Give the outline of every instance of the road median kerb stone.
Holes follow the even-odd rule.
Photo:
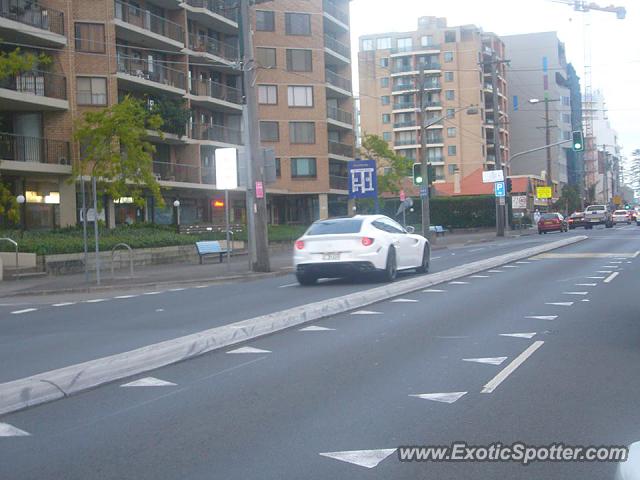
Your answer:
[[[587,236],[578,236],[466,264],[433,274],[415,277],[374,288],[265,315],[150,345],[126,352],[77,364],[5,383],[0,384],[0,415],[57,399],[127,377],[135,375],[259,337],[302,324],[367,306],[382,301],[509,263],[585,240]]]

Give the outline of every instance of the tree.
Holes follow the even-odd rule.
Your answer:
[[[379,193],[389,193],[394,195],[398,194],[402,186],[403,179],[410,176],[414,160],[403,156],[398,155],[390,148],[388,143],[379,136],[370,134],[365,134],[362,141],[361,154],[362,156],[376,160],[378,167],[385,167],[384,173],[378,175],[378,187]]]
[[[48,66],[51,62],[51,58],[43,54],[37,55],[27,52],[22,52],[20,48],[17,48],[9,52],[0,51],[0,80],[32,69],[38,65],[43,66]]]
[[[191,116],[191,112],[186,106],[185,100],[176,100],[163,95],[162,97],[151,98],[152,102],[150,102],[151,106],[149,110],[152,114],[159,116],[163,121],[162,128],[163,132],[175,134],[181,137],[186,134],[186,128]]]
[[[568,214],[582,209],[582,204],[579,190],[576,186],[566,185],[562,188],[561,194],[558,200],[554,205],[554,209],[560,211],[564,211]]]
[[[159,203],[163,204],[160,187],[153,173],[153,155],[155,148],[146,138],[148,129],[159,130],[164,122],[159,115],[149,112],[142,102],[127,96],[121,102],[103,110],[86,112],[79,122],[74,136],[81,146],[81,157],[74,167],[74,176],[83,176],[87,173],[98,181],[101,189],[112,198],[127,196],[132,197],[136,203],[142,204],[145,189],[151,192]]]

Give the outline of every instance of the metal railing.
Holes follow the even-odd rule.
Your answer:
[[[242,135],[240,130],[218,125],[213,125],[193,123],[190,129],[190,138],[197,140],[201,140],[216,141],[226,143],[239,145],[242,144]]]
[[[334,38],[330,36],[325,34],[324,39],[324,43],[325,47],[347,58],[351,58],[351,54],[350,47],[346,45]]]
[[[189,33],[188,36],[188,43],[189,49],[199,52],[205,52],[232,61],[237,61],[239,57],[239,51],[237,46],[235,45],[223,42],[215,38],[199,34]]]
[[[169,181],[195,183],[200,183],[200,167],[192,165],[173,163],[167,161],[153,160],[153,170],[154,174],[158,180]]]
[[[0,80],[0,87],[22,93],[26,93],[38,96],[67,100],[66,80],[65,76],[42,71],[30,71],[6,77]]]
[[[203,8],[236,22],[238,21],[237,7],[227,3],[223,0],[186,0],[187,5],[197,8]]]
[[[394,145],[398,146],[417,145],[419,144],[419,141],[415,138],[411,138],[409,139],[399,139],[394,141]]]
[[[438,82],[425,82],[424,87],[425,90],[434,89],[441,89],[442,87],[440,83]]]
[[[400,102],[396,102],[392,105],[394,110],[403,109],[412,109],[416,108],[416,102],[414,101],[398,101]]]
[[[394,84],[392,87],[392,91],[395,92],[401,91],[416,90],[417,88],[416,84],[410,83],[403,83],[399,84]]]
[[[442,105],[443,104],[439,101],[426,101],[423,103],[425,108],[432,107],[441,107]]]
[[[64,35],[64,13],[57,10],[37,5],[33,0],[0,0],[0,16],[21,23],[45,30],[57,34]]]
[[[416,69],[417,68],[412,65],[404,65],[400,64],[402,65],[393,65],[391,71],[391,73],[401,73],[415,71]]]
[[[70,144],[66,141],[46,139],[46,138],[31,137],[0,132],[0,159],[14,161],[31,162],[47,164],[70,165]]]
[[[184,72],[167,67],[161,64],[130,56],[124,56],[120,55],[117,60],[118,68],[118,72],[125,73],[146,80],[184,90],[185,88],[185,76]]]
[[[416,69],[419,70],[440,70],[441,68],[441,64],[437,62],[431,62],[427,63],[419,63]]]
[[[353,146],[345,144],[338,142],[328,141],[328,147],[329,153],[343,156],[348,157],[353,157]]]
[[[115,17],[119,20],[151,32],[171,39],[179,42],[184,43],[184,29],[178,24],[160,16],[154,14],[149,11],[119,0],[115,0]]]
[[[348,188],[348,177],[345,176],[331,175],[329,177],[330,189],[347,190]]]
[[[351,80],[343,77],[330,70],[325,69],[325,77],[327,83],[343,90],[350,92],[352,91],[352,85]]]
[[[340,8],[337,4],[330,0],[323,0],[323,8],[325,12],[339,21],[345,24],[349,25],[349,17],[348,13]]]
[[[418,126],[415,120],[411,120],[409,121],[396,122],[393,124],[393,128],[418,127],[416,126]]]
[[[327,107],[327,112],[328,118],[344,123],[352,125],[353,123],[353,115],[349,112],[333,107]]]
[[[5,241],[11,243],[15,248],[15,268],[18,269],[19,267],[19,262],[18,243],[14,240],[10,238],[6,237],[4,238],[0,238],[0,241]]]
[[[211,80],[205,80],[191,79],[190,94],[198,96],[205,96],[215,98],[226,101],[239,104],[242,103],[242,93],[240,89],[215,82]]]
[[[444,138],[441,136],[427,136],[426,141],[427,144],[440,144],[444,143]]]
[[[123,247],[127,249],[129,254],[129,263],[130,277],[134,277],[134,267],[133,250],[128,244],[124,243],[118,243],[112,248],[111,255],[111,275],[113,279],[115,277],[114,270],[114,258],[117,248]]]

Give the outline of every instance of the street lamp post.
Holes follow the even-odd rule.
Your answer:
[[[176,229],[176,233],[180,234],[180,201],[176,199],[173,203],[174,209],[175,209]]]
[[[20,237],[22,238],[24,233],[25,227],[26,218],[25,211],[25,205],[26,199],[24,195],[21,194],[16,197],[16,200],[19,206],[20,214]]]

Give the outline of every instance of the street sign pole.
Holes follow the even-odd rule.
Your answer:
[[[226,256],[227,270],[231,269],[230,268],[231,255],[230,238],[230,221],[229,198],[229,191],[225,189],[225,221],[226,243]]]

